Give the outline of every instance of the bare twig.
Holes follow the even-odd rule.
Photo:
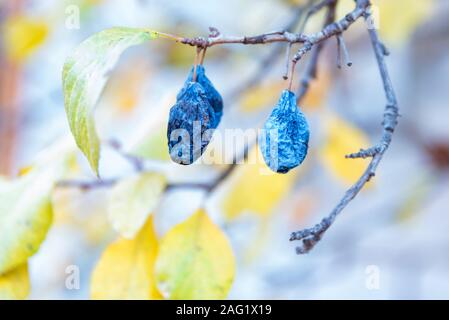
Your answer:
[[[351,67],[353,63],[352,62],[350,59],[348,50],[347,48],[344,40],[342,34],[339,34],[335,37],[337,37],[338,51],[337,53],[338,57],[338,68],[342,69],[340,68],[342,67],[341,58],[342,54],[341,54],[343,51],[343,55],[345,62],[345,64],[349,67]]]
[[[248,89],[253,87],[257,84],[263,79],[264,75],[268,73],[275,64],[276,59],[281,53],[283,47],[279,43],[277,46],[273,46],[266,56],[259,61],[258,67],[251,77],[238,85],[235,89],[233,89],[227,100],[232,102],[235,99]],[[286,25],[284,29],[288,31],[293,30],[301,19],[306,9],[302,6],[295,8],[293,15],[291,19]],[[299,32],[304,32],[300,27]]]
[[[283,79],[286,80],[288,79],[288,75],[290,68],[289,70],[290,55],[291,51],[292,43],[289,43],[287,46],[285,58],[285,70],[283,75]]]
[[[308,21],[311,17],[322,9],[326,7],[328,7],[332,6],[336,4],[338,0],[322,0],[322,1],[310,7],[306,14],[306,15],[301,24],[300,30],[303,31]]]
[[[299,105],[303,98],[305,97],[310,85],[310,82],[317,77],[317,69],[319,56],[324,46],[324,42],[317,44],[313,50],[309,61],[304,74],[301,79],[300,84],[297,91],[297,104]],[[324,26],[331,24],[335,19],[336,2],[334,1],[328,4],[329,8],[325,19]]]
[[[218,37],[206,39],[202,37],[188,38],[180,38],[181,43],[203,48],[217,45],[230,44],[240,44],[249,45],[264,44],[278,42],[299,43],[303,43],[303,47],[299,49],[292,61],[299,61],[305,53],[311,50],[312,46],[343,32],[364,14],[369,4],[369,0],[364,0],[359,2],[358,0],[356,8],[342,19],[328,25],[321,31],[313,34],[307,35],[303,33],[294,33],[287,31],[275,31],[253,36],[225,36],[219,32]],[[334,3],[334,1],[330,1],[330,3]]]
[[[167,185],[167,190],[180,189],[202,189],[208,194],[212,193],[235,169],[241,161],[246,161],[248,157],[250,146],[246,145],[242,153],[238,157],[234,158],[234,162],[225,169],[227,170],[222,171],[219,176],[209,183],[175,183]]]
[[[91,180],[87,181],[77,180],[63,180],[59,181],[56,183],[56,187],[61,188],[76,188],[85,191],[92,190],[90,189],[107,188],[112,187],[119,180],[117,179],[109,179],[103,180],[99,179],[97,180]]]
[[[370,4],[369,0],[358,0],[357,3],[356,8],[342,19],[336,22],[327,25],[324,29],[317,33],[310,35],[297,35],[298,42],[303,42],[303,47],[299,49],[291,61],[299,61],[307,52],[311,50],[314,45],[317,44],[338,34],[340,34],[346,30],[357,20],[364,15],[368,8]]]
[[[112,149],[113,149],[126,160],[129,161],[134,168],[136,172],[142,172],[144,169],[144,160],[138,157],[127,153],[123,151],[122,147],[119,141],[112,139],[108,141],[107,142]]]
[[[387,101],[383,118],[383,135],[378,145],[371,148],[349,156],[350,158],[367,157],[373,157],[366,170],[355,184],[348,190],[332,212],[319,223],[311,228],[296,232],[291,233],[290,241],[297,240],[302,240],[302,245],[297,248],[297,253],[301,254],[309,252],[321,239],[323,235],[333,223],[337,217],[342,211],[357,195],[365,185],[375,174],[377,168],[384,154],[390,145],[394,131],[398,123],[399,111],[397,100],[385,61],[385,56],[388,52],[380,40],[377,32],[373,27],[368,30],[374,51],[382,80]],[[366,8],[363,14],[364,18],[368,20],[371,14],[368,9],[370,5],[370,1],[366,0],[357,0],[357,6]]]

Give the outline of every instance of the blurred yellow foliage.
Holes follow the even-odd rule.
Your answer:
[[[319,153],[321,159],[324,165],[339,179],[346,184],[352,184],[358,179],[365,170],[369,162],[369,159],[346,159],[345,156],[352,153],[357,152],[362,148],[367,148],[370,146],[369,139],[363,131],[336,115],[332,114],[327,117],[324,122],[326,132],[326,140]]]
[[[303,5],[307,4],[310,0],[282,0],[286,3],[293,5]]]
[[[372,0],[373,5],[372,9],[374,21],[378,28],[382,38],[386,40],[388,44],[401,44],[410,38],[412,34],[431,14],[435,7],[435,0]],[[355,7],[354,0],[339,0],[337,17],[342,18]]]
[[[429,196],[432,190],[432,187],[436,184],[437,177],[428,171],[424,169],[412,177],[411,181],[408,182],[408,187],[403,198],[397,209],[396,213],[396,217],[397,221],[402,222],[406,222],[414,218],[420,212],[422,208]]]
[[[164,161],[169,161],[170,159],[167,142],[167,124],[162,124],[162,123],[153,129],[148,136],[137,144],[135,147],[133,147],[130,153],[136,156],[148,159]]]
[[[134,110],[139,102],[140,94],[144,86],[150,86],[152,81],[151,74],[151,69],[147,61],[139,56],[140,57],[129,59],[125,66],[120,66],[114,72],[106,86],[103,96],[108,102],[109,106],[115,108],[119,112],[119,116],[122,116],[122,113],[128,113]]]
[[[379,15],[379,28],[381,34],[387,41],[400,44],[410,38],[412,34],[431,14],[435,5],[435,1],[433,0],[382,0],[373,1],[374,6],[378,5]]]
[[[31,173],[17,180],[4,184],[0,190],[0,274],[11,270],[26,262],[28,258],[36,252],[44,239],[52,221],[52,209],[50,199],[50,194],[52,186],[51,174],[48,171],[43,173]]]
[[[7,57],[13,61],[22,62],[28,58],[46,39],[49,31],[49,28],[45,21],[32,19],[28,17],[20,15],[7,18],[2,27],[3,44]]]
[[[210,219],[204,210],[199,210],[185,221],[177,225],[172,229],[161,239],[159,252],[156,265],[156,275],[158,287],[165,298],[174,299],[225,299],[232,284],[235,274],[235,259],[229,242],[226,236]]]
[[[0,183],[0,274],[7,272],[25,263],[30,256],[37,252],[51,225],[53,216],[51,200],[51,195],[55,182],[66,174],[70,162],[72,158],[74,145],[69,143],[63,138],[41,152],[25,174],[15,179]]]
[[[94,190],[87,192],[74,188],[56,188],[52,194],[52,203],[54,214],[54,225],[68,225],[83,231],[88,242],[92,244],[98,244],[105,240],[111,233],[111,227],[107,217],[107,208],[108,192],[105,190]]]
[[[28,269],[28,264],[26,263],[4,274],[0,275],[0,300],[11,300],[26,299],[29,294],[30,290],[30,283]]]
[[[107,247],[103,253],[93,272],[91,282],[91,297],[94,299],[160,299],[161,296],[156,287],[155,277],[153,273],[155,261],[158,250],[158,245],[156,236],[154,230],[152,217],[150,217],[145,225],[134,239],[125,239],[121,238]]]
[[[331,76],[328,70],[325,65],[321,64],[318,70],[318,74],[316,78],[310,82],[309,87],[305,96],[300,104],[301,109],[309,110],[315,110],[323,106],[329,90],[331,82]]]
[[[240,102],[242,111],[249,112],[256,111],[262,108],[267,107],[274,106],[279,98],[280,93],[286,86],[286,81],[273,81],[273,82],[260,85],[250,89],[245,92],[242,97]]]
[[[298,170],[291,171],[287,174],[277,174],[271,171],[265,163],[257,145],[251,150],[248,163],[239,165],[234,174],[231,190],[225,196],[222,203],[222,207],[225,215],[228,219],[234,219],[244,212],[248,212],[263,216],[269,215],[282,198],[286,195],[293,185],[298,175]]]
[[[245,112],[250,112],[257,111],[263,108],[270,107],[274,107],[278,100],[281,92],[286,88],[286,81],[279,80],[253,87],[245,92],[240,100],[241,110]],[[316,109],[322,106],[326,98],[330,83],[330,76],[327,70],[328,69],[320,68],[317,78],[311,82],[306,95],[300,105],[301,108],[308,110]],[[296,87],[291,90],[296,92]]]

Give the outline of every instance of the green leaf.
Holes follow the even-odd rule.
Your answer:
[[[113,69],[121,55],[127,48],[158,37],[159,33],[145,29],[117,27],[101,31],[85,40],[65,62],[63,70],[63,87],[66,112],[71,130],[78,146],[87,158],[93,170],[98,176],[98,167],[100,148],[99,138],[96,133],[93,114],[95,106],[103,90],[109,76],[109,72]]]
[[[149,172],[130,177],[121,181],[112,189],[108,209],[108,216],[115,230],[119,232],[122,237],[130,239],[134,237],[144,224],[148,217],[156,207],[159,199],[166,186],[166,180],[164,176],[156,173]]]
[[[156,276],[158,287],[165,299],[225,299],[235,278],[235,259],[229,241],[222,231],[214,224],[203,210],[200,210],[184,222],[177,225],[161,239],[156,265]]]

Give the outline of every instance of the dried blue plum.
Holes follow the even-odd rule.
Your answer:
[[[207,95],[201,84],[197,82],[187,82],[184,87],[178,95],[176,104],[170,110],[167,134],[170,157],[174,162],[185,165],[191,164],[199,158],[206,148],[211,138],[216,121],[215,117],[215,113],[210,103]]]
[[[215,88],[211,81],[208,78],[205,73],[205,69],[203,65],[197,65],[197,76],[196,81],[201,84],[205,91],[208,99],[214,111],[215,115],[215,122],[213,126],[215,128],[217,128],[220,122],[223,112],[223,100],[219,92]],[[178,95],[178,98],[185,89],[187,84],[193,80],[194,67],[193,66],[185,83],[184,87]]]
[[[303,162],[307,154],[309,137],[309,127],[304,115],[297,106],[295,94],[288,90],[284,90],[281,95],[280,99],[265,124],[263,133],[259,138],[259,145],[265,161],[269,168],[278,173],[285,173],[299,165]]]

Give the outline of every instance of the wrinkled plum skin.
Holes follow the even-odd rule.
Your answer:
[[[309,127],[304,115],[297,106],[295,94],[288,90],[284,90],[281,95],[280,99],[267,120],[264,127],[266,133],[259,137],[259,144],[266,164],[274,171],[278,173],[285,173],[301,164],[307,155],[309,138]],[[278,130],[276,135],[275,130]]]
[[[223,112],[223,100],[220,94],[215,88],[212,83],[208,78],[205,73],[205,68],[201,65],[197,65],[197,82],[202,86],[213,109],[215,114],[215,122],[213,126],[215,128],[217,128],[220,122]],[[192,67],[184,86],[181,90],[178,95],[178,99],[185,89],[187,84],[193,80],[194,67]]]
[[[170,110],[167,134],[169,151],[171,159],[175,162],[180,164],[187,165],[191,164],[201,156],[209,143],[209,139],[202,138],[205,134],[206,130],[213,129],[216,122],[215,113],[209,102],[208,96],[202,86],[197,82],[188,82],[178,95],[176,104]],[[181,141],[180,136],[178,140],[172,141],[171,138],[172,132],[178,129],[184,129],[189,136],[189,140]],[[189,150],[189,152],[181,153],[179,146],[181,145]],[[199,130],[194,137],[194,123],[197,123]],[[200,142],[195,145],[194,141]]]

